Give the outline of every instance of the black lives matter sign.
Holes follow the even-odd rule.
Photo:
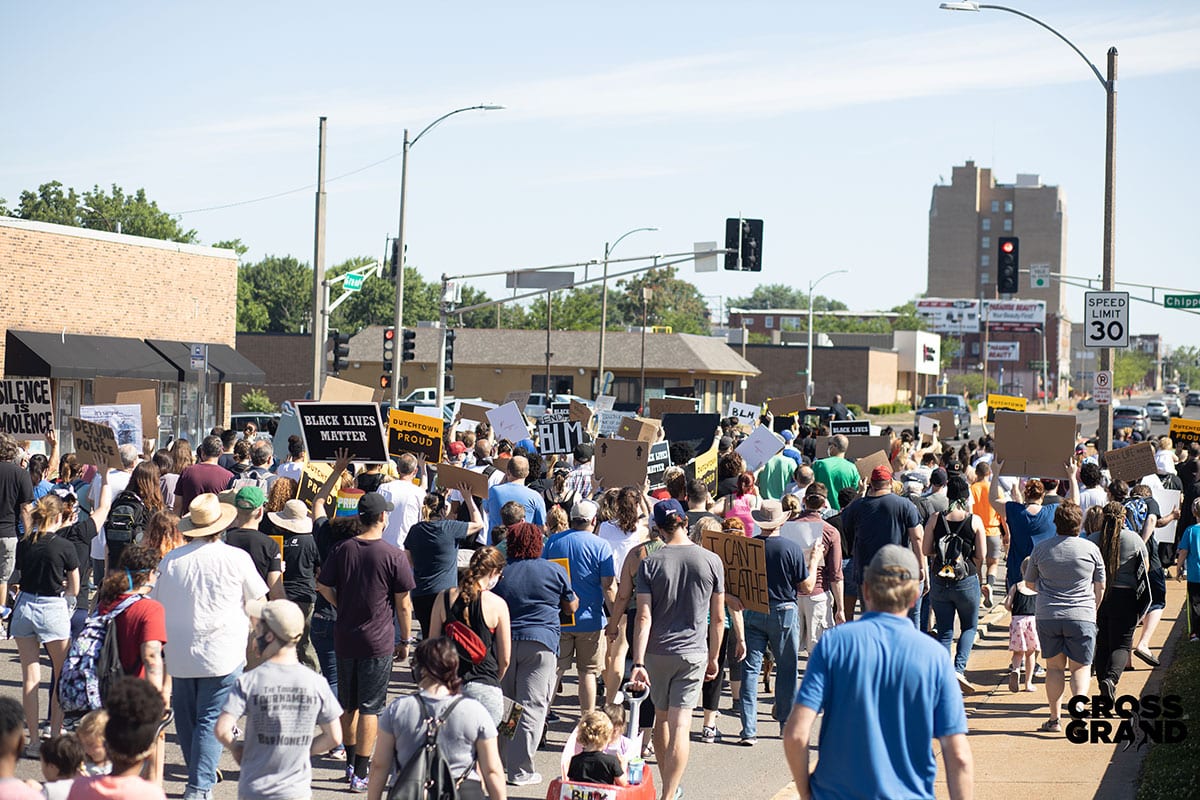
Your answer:
[[[378,405],[374,403],[344,403],[298,402],[296,406],[302,435],[310,462],[331,462],[337,460],[337,451],[345,447],[357,462],[383,463],[388,459]]]
[[[585,430],[582,423],[578,421],[563,420],[547,421],[544,417],[537,428],[539,451],[544,455],[572,453],[577,445],[589,442],[590,438]]]
[[[7,433],[18,439],[45,439],[54,427],[54,413],[51,396],[50,380],[46,378],[0,378],[0,431]]]

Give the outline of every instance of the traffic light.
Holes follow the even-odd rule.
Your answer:
[[[382,362],[384,372],[389,373],[393,371],[394,365],[395,331],[394,327],[388,327],[384,329],[383,338],[383,347]]]
[[[329,339],[331,344],[332,354],[332,373],[337,374],[349,368],[349,343],[352,335],[348,333],[341,333],[335,329],[329,332]]]
[[[391,387],[393,378],[390,374],[384,374],[380,376],[379,386],[383,389],[387,389]]]
[[[394,280],[399,270],[399,266],[401,261],[401,255],[399,239],[392,239],[392,251],[390,261],[390,274]]]
[[[456,333],[454,329],[448,329],[445,333],[445,371],[452,371],[454,364],[454,348]]]
[[[998,293],[1012,295],[1018,293],[1019,281],[1019,239],[1015,237],[998,237],[998,270],[997,275]]]
[[[444,392],[454,392],[455,386],[454,375],[446,374],[444,380]]]
[[[736,271],[761,271],[761,254],[763,230],[763,221],[758,219],[743,219],[731,218],[726,220],[726,233],[725,246],[726,252],[724,269]]]
[[[415,344],[416,334],[414,330],[408,329],[404,329],[402,335],[402,362],[407,362],[415,359]]]

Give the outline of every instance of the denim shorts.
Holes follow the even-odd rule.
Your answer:
[[[22,592],[18,597],[11,619],[10,636],[15,637],[36,637],[40,643],[69,640],[71,631],[71,618],[65,597],[39,596]]]
[[[1043,657],[1050,659],[1064,652],[1070,661],[1089,666],[1094,659],[1095,643],[1097,632],[1097,623],[1081,620],[1045,619],[1037,618],[1036,623],[1037,634],[1041,645]]]
[[[387,691],[391,675],[393,661],[391,655],[374,658],[351,658],[337,657],[338,685],[338,700],[346,712],[356,710],[367,715],[378,715],[386,704]]]

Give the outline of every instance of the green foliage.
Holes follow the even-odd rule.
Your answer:
[[[0,213],[20,218],[106,231],[120,231],[125,234],[186,243],[197,243],[197,231],[183,229],[176,218],[158,208],[157,204],[147,198],[145,190],[141,188],[130,195],[114,184],[109,194],[97,186],[81,195],[73,188],[65,188],[58,180],[42,184],[36,191],[25,190],[21,193],[17,207],[10,209],[0,205]]]
[[[1181,742],[1173,744],[1152,744],[1142,766],[1142,772],[1136,797],[1140,800],[1193,797],[1200,782],[1200,737],[1195,728],[1200,718],[1200,645],[1187,641],[1187,635],[1181,635],[1177,641],[1173,657],[1167,669],[1159,695],[1178,695],[1182,700],[1184,720],[1189,729],[1188,734]],[[1185,599],[1182,613],[1187,612]]]
[[[609,307],[611,313],[615,304],[618,324],[641,326],[642,322],[642,288],[649,287],[653,293],[647,305],[646,326],[670,326],[675,333],[709,334],[711,321],[707,304],[697,288],[691,283],[677,277],[677,268],[665,267],[620,280],[616,297],[610,290]],[[609,323],[611,327],[614,317],[610,316]]]
[[[892,330],[927,330],[927,324],[925,320],[916,314],[916,310],[915,301],[910,301],[904,304],[893,307],[889,310],[900,315],[892,324]]]
[[[249,250],[249,246],[243,243],[239,237],[234,239],[218,241],[211,246],[216,248],[232,250],[236,253],[240,263],[244,256]]]
[[[1115,351],[1113,384],[1117,389],[1140,385],[1146,380],[1147,374],[1154,366],[1154,358],[1148,353],[1130,349]]]
[[[729,299],[728,306],[736,308],[755,309],[808,309],[808,294],[801,289],[784,284],[759,284],[748,296]],[[849,310],[844,303],[816,294],[813,299],[813,311],[826,311]]]
[[[1173,382],[1177,380],[1186,383],[1194,389],[1200,389],[1200,365],[1198,361],[1200,357],[1200,348],[1193,346],[1183,346],[1175,349],[1167,359],[1166,382]]]
[[[854,403],[848,403],[847,406],[848,410],[852,412],[856,419],[861,419],[863,416],[863,411],[862,407],[858,404]]]
[[[279,410],[278,406],[272,402],[265,390],[259,388],[255,388],[242,395],[240,399],[242,406],[247,412],[266,413],[273,413]]]
[[[312,304],[312,270],[309,265],[300,263],[293,257],[268,256],[259,262],[240,266],[238,272],[238,330],[246,332],[276,332],[299,333],[302,329],[309,330]]]
[[[948,369],[958,357],[964,347],[961,339],[943,335],[941,339],[940,358],[940,368],[944,371]]]
[[[868,414],[872,416],[887,416],[901,414],[911,413],[913,409],[911,405],[906,403],[892,403],[873,406],[868,408]]]
[[[967,373],[965,374],[953,374],[948,377],[948,393],[953,394],[965,394],[972,397],[986,393],[996,393],[998,389],[998,384],[996,380],[989,377],[986,381],[986,389],[983,375],[979,373]]]

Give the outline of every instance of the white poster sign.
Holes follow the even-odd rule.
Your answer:
[[[735,449],[742,457],[748,471],[754,472],[783,449],[784,445],[782,438],[767,428],[759,426]]]
[[[136,404],[105,405],[80,406],[78,417],[91,422],[107,425],[113,430],[118,445],[133,444],[141,451],[143,443],[141,407]]]
[[[524,416],[515,402],[508,402],[503,405],[487,411],[488,422],[492,425],[497,440],[507,439],[514,443],[523,439],[529,438],[529,433]]]

